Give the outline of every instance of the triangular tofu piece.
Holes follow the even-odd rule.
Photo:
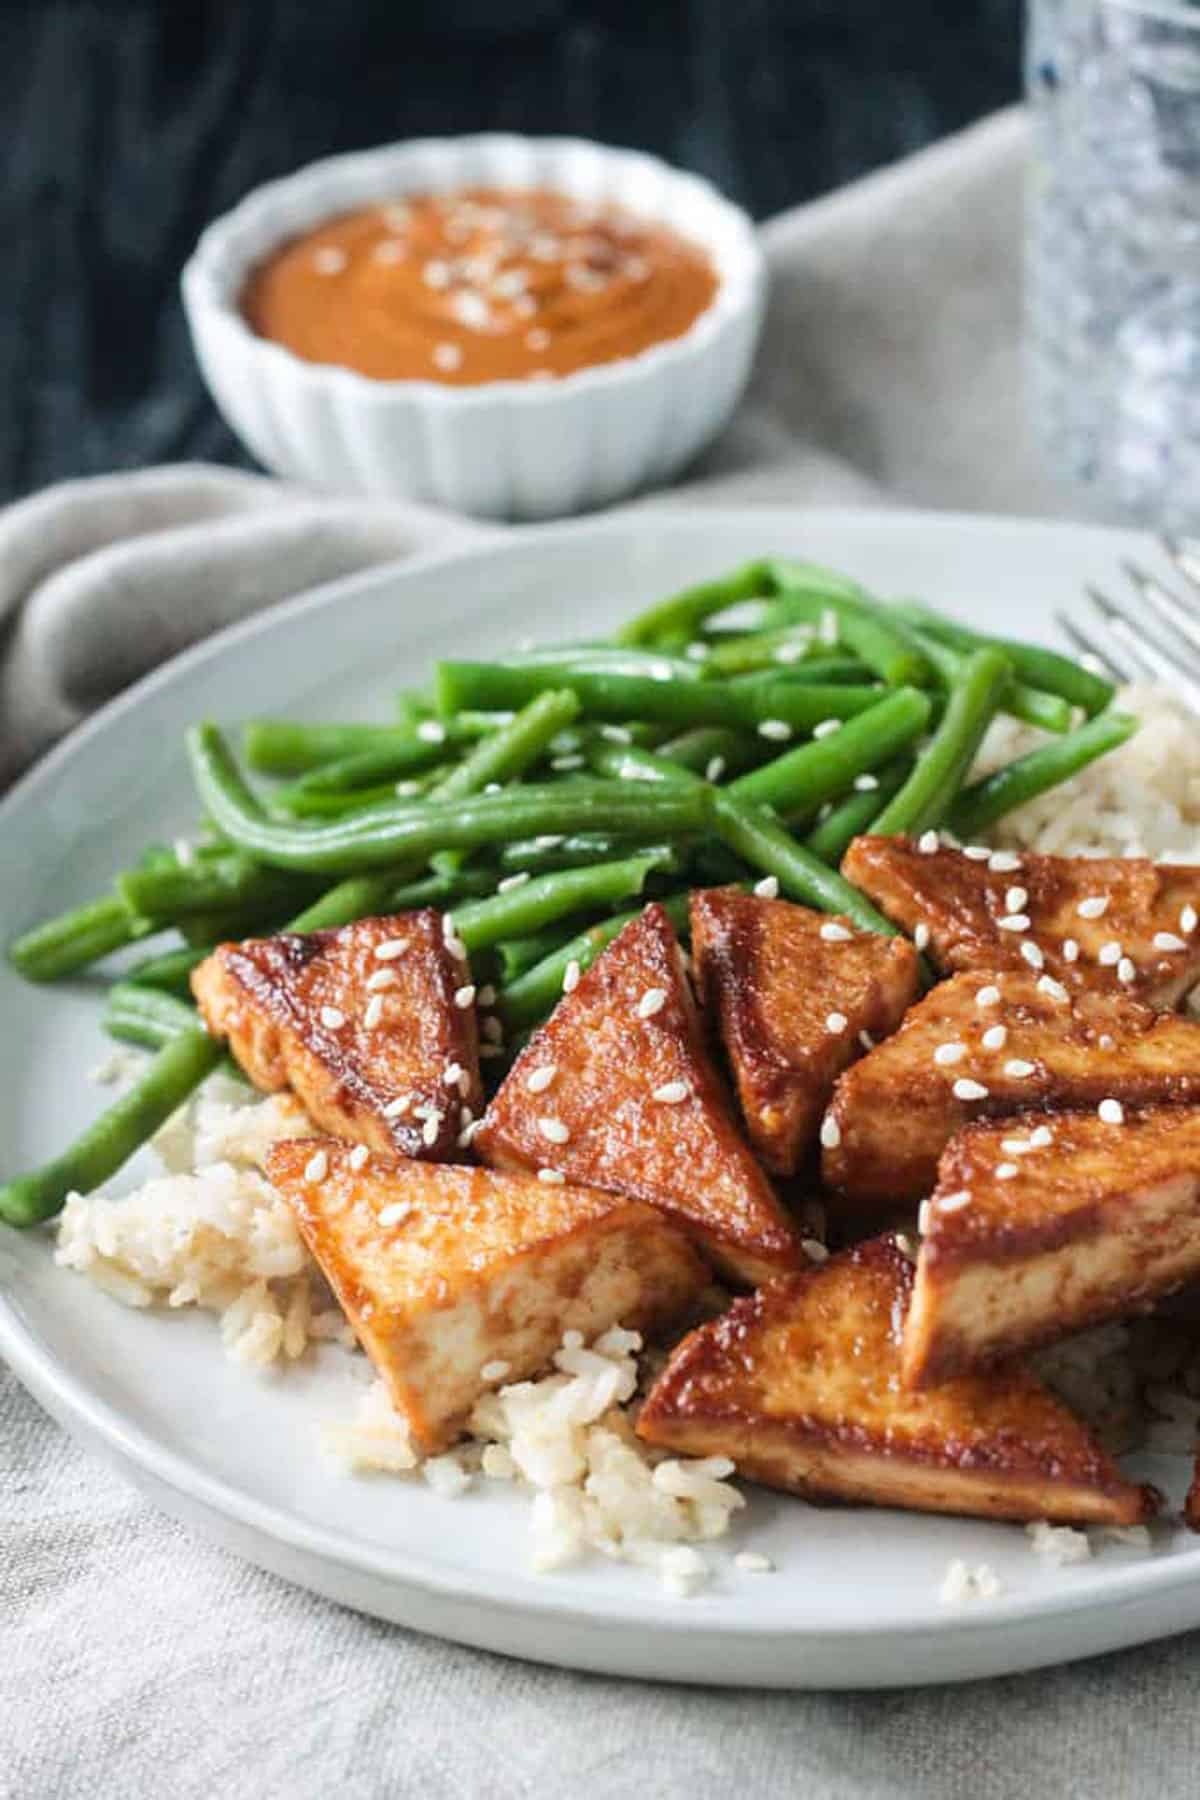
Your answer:
[[[620,933],[531,1039],[496,1094],[473,1144],[479,1156],[496,1167],[551,1168],[571,1182],[587,1183],[655,1204],[690,1233],[723,1272],[750,1284],[799,1265],[797,1239],[781,1203],[736,1129],[722,1084],[703,1047],[700,1024],[671,923],[661,906],[650,905]]]
[[[908,934],[919,936],[940,972],[1003,968],[1043,970],[1070,986],[1139,999],[1162,1009],[1174,1006],[1200,979],[1200,868],[1145,860],[1046,856],[1030,852],[963,850],[937,845],[929,833],[923,838],[864,836],[853,841],[842,863],[842,873]]]
[[[933,1191],[939,1157],[951,1137],[972,1117],[997,1117],[1049,1107],[1093,1109],[1109,1098],[1127,1105],[1200,1102],[1200,1024],[1129,1001],[1081,990],[1070,993],[1052,977],[1001,972],[961,974],[937,986],[909,1012],[899,1030],[840,1077],[821,1128],[823,1180],[853,1208],[878,1210],[919,1199]]]
[[[422,1453],[437,1451],[458,1435],[473,1404],[486,1389],[534,1376],[549,1365],[567,1330],[591,1339],[615,1325],[648,1333],[670,1323],[693,1304],[711,1277],[687,1238],[652,1208],[593,1190],[545,1184],[532,1176],[370,1157],[329,1140],[295,1139],[273,1145],[267,1160],[268,1177],[290,1204],[308,1243]]]
[[[1200,1107],[1125,1108],[1112,1104],[1104,1112],[1040,1113],[968,1126],[952,1140],[941,1157],[936,1191],[921,1213],[922,1238],[914,1296],[905,1331],[903,1369],[909,1387],[929,1387],[959,1372],[1108,1320],[1138,1312],[1200,1276]]]
[[[1153,1516],[1160,1499],[1153,1489],[1129,1483],[1080,1422],[1019,1364],[960,1378],[930,1393],[908,1394],[899,1387],[900,1333],[912,1286],[913,1266],[892,1236],[873,1239],[803,1274],[775,1282],[734,1304],[723,1317],[691,1333],[675,1351],[642,1408],[636,1431],[646,1442],[688,1456],[728,1455],[741,1475],[813,1499],[1000,1518],[1128,1525]]]
[[[339,929],[222,944],[192,974],[192,987],[209,1032],[225,1040],[253,1084],[270,1092],[290,1086],[316,1124],[333,1135],[385,1152],[438,1160],[453,1156],[461,1134],[482,1107],[474,997],[469,968],[447,949],[441,914],[428,910],[367,919]]]
[[[701,996],[719,1022],[748,1134],[762,1161],[781,1174],[792,1174],[813,1143],[836,1077],[871,1043],[893,1031],[918,991],[917,955],[907,940],[856,930],[847,920],[831,918],[783,900],[762,898],[731,887],[693,892],[690,903],[692,949]]]

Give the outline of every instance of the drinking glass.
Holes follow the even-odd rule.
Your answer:
[[[1026,293],[1031,416],[1048,464],[1082,488],[1098,516],[1182,532],[1200,532],[1200,6],[1188,0],[1029,0],[1025,71],[1035,139],[1029,198]]]

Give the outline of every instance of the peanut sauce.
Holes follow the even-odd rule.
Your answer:
[[[338,216],[286,244],[251,273],[242,297],[242,312],[253,330],[310,362],[339,365],[380,380],[432,379],[457,386],[507,379],[544,380],[626,358],[685,333],[712,302],[719,280],[707,253],[668,228],[611,206],[596,206],[549,190],[473,190],[415,196]]]

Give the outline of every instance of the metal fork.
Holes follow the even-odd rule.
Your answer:
[[[1059,627],[1078,653],[1122,684],[1138,678],[1154,680],[1173,689],[1193,712],[1200,716],[1200,542],[1164,536],[1160,544],[1175,573],[1173,586],[1136,563],[1124,559],[1120,568],[1137,596],[1137,607],[1119,601],[1089,583],[1084,590],[1092,612],[1086,626],[1061,609],[1055,616]]]

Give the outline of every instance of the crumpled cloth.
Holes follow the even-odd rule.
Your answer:
[[[1172,1799],[1196,1794],[1200,1751],[1200,1634],[1072,1667],[961,1688],[825,1695],[670,1688],[545,1669],[417,1636],[354,1614],[261,1573],[193,1537],[66,1438],[0,1370],[0,1795],[6,1800],[208,1800],[421,1795],[421,1800],[587,1795],[587,1800],[802,1795],[808,1800]],[[738,421],[684,490],[684,497],[814,503],[911,503],[1027,512],[1063,510],[1023,442],[1019,409],[1019,216],[1025,127],[1009,113],[904,164],[765,227],[774,288],[757,377]],[[193,466],[67,485],[0,515],[0,617],[14,621],[0,678],[0,770],[11,772],[143,669],[213,627],[317,581],[476,527],[417,509],[316,499],[266,479]]]

